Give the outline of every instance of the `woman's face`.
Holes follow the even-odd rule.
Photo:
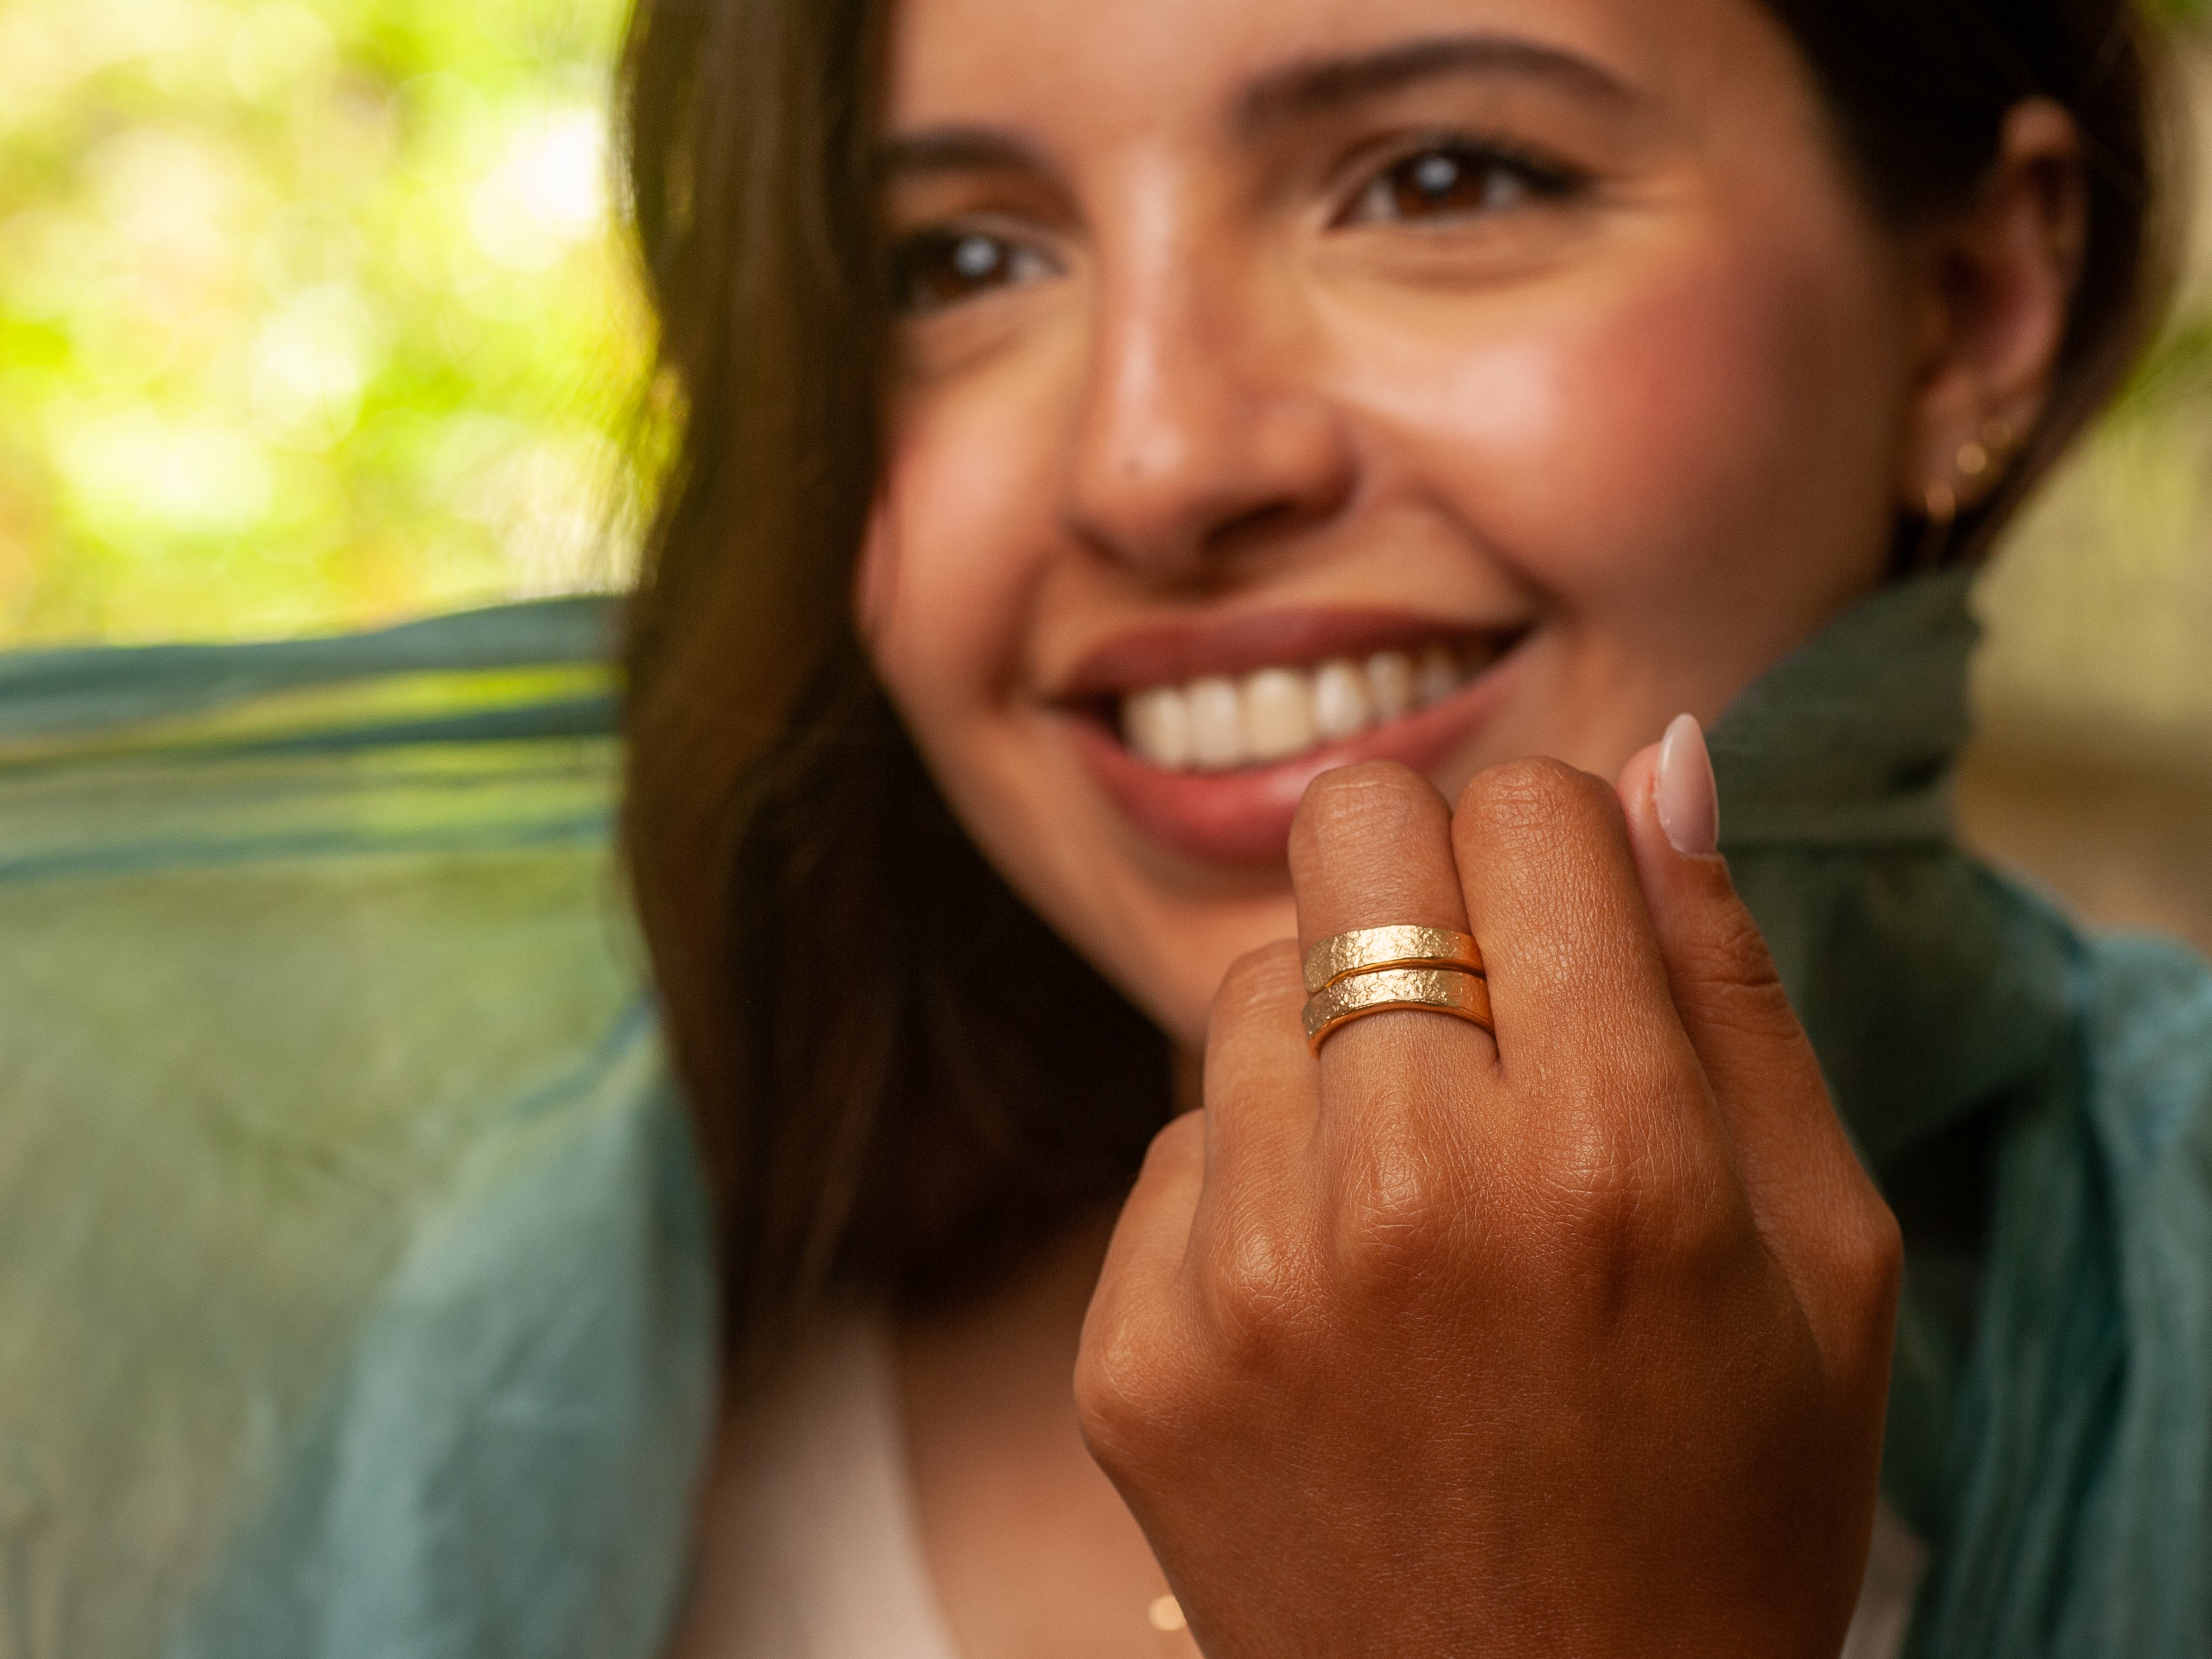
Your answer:
[[[1882,577],[1916,349],[1904,256],[1853,196],[1808,76],[1784,33],[1747,0],[898,0],[890,65],[885,199],[903,309],[889,454],[858,597],[879,671],[951,805],[987,853],[1044,917],[1181,1039],[1195,1040],[1224,969],[1243,951],[1295,932],[1283,847],[1304,786],[1329,766],[1390,757],[1426,773],[1448,795],[1486,764],[1540,753],[1608,775],[1680,711],[1711,720],[1741,688]]]

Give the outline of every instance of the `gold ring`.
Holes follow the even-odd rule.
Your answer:
[[[1459,969],[1419,968],[1378,970],[1360,974],[1323,988],[1305,1003],[1302,1019],[1310,1050],[1317,1055],[1328,1036],[1343,1025],[1369,1015],[1397,1010],[1431,1010],[1462,1018],[1494,1033],[1486,980]]]
[[[1480,975],[1486,970],[1476,942],[1470,935],[1453,930],[1419,926],[1403,925],[1355,930],[1322,939],[1308,952],[1304,962],[1304,985],[1309,994],[1316,994],[1346,977],[1382,969],[1419,967],[1450,969]]]

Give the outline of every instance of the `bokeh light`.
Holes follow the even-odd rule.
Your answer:
[[[251,635],[361,623],[487,599],[611,586],[624,575],[641,488],[632,464],[649,330],[612,217],[607,99],[623,7],[616,0],[10,0],[0,11],[0,640]]]

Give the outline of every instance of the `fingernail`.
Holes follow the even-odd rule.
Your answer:
[[[1717,851],[1718,807],[1716,781],[1702,728],[1694,716],[1684,714],[1668,726],[1661,749],[1655,784],[1655,800],[1660,823],[1668,841],[1677,852],[1687,856],[1708,856]]]

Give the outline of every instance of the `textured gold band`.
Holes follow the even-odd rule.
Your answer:
[[[1460,969],[1423,968],[1379,970],[1358,974],[1322,989],[1306,1002],[1302,1017],[1310,1048],[1317,1055],[1328,1036],[1341,1026],[1367,1015],[1398,1010],[1433,1010],[1471,1021],[1486,1030],[1494,1030],[1486,980]]]
[[[1350,931],[1321,940],[1307,953],[1304,963],[1304,987],[1314,994],[1346,977],[1382,969],[1421,967],[1453,969],[1480,975],[1485,969],[1474,939],[1463,933],[1443,928],[1404,925]]]

